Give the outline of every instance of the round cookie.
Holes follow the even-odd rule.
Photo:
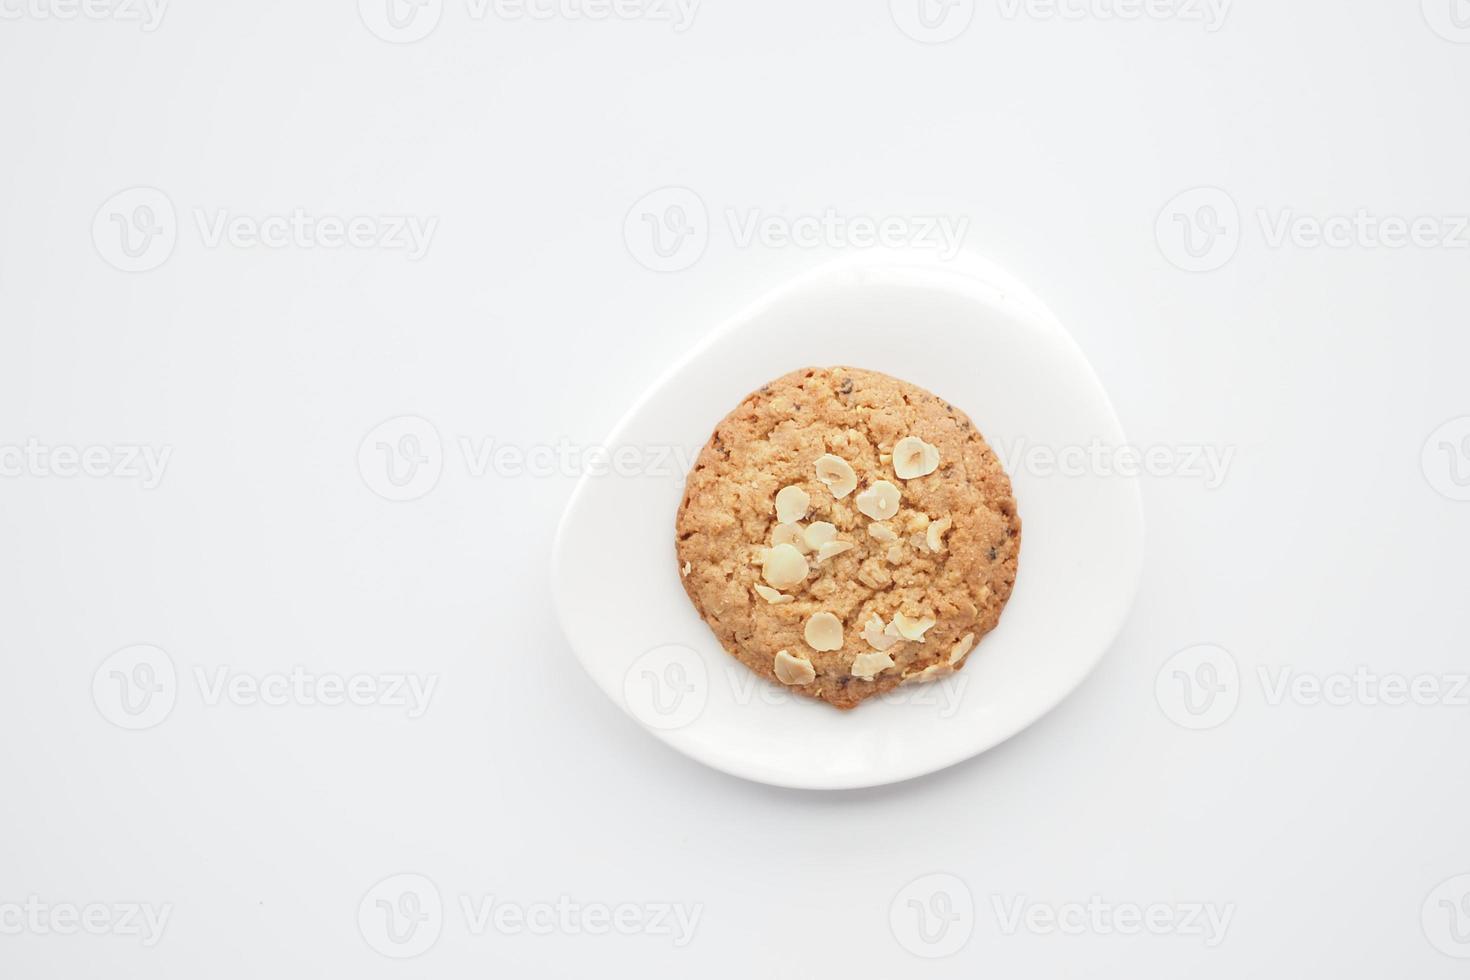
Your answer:
[[[1007,474],[965,413],[924,389],[876,372],[839,367],[802,369],[783,376],[748,396],[717,427],[691,470],[676,521],[676,557],[686,591],[725,649],[756,673],[800,693],[846,709],[902,683],[932,679],[962,667],[973,644],[995,627],[1015,581],[1021,527]]]

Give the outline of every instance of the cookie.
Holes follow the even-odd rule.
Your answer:
[[[676,521],[676,566],[691,601],[727,651],[759,675],[802,695],[845,709],[902,684],[930,680],[962,668],[974,644],[995,627],[1015,582],[1021,527],[1008,475],[966,414],[922,388],[874,371],[837,367],[802,369],[783,376],[748,396],[716,428],[689,475]]]

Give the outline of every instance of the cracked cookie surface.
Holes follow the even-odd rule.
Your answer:
[[[716,428],[689,475],[676,522],[676,567],[695,606],[726,650],[755,672],[794,691],[846,709],[903,683],[934,678],[964,666],[971,646],[995,626],[1014,585],[1021,532],[1009,478],[982,436],[963,412],[922,388],[877,372],[836,366],[795,370],[747,396]],[[896,513],[890,488],[898,490]]]

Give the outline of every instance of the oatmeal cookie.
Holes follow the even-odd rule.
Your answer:
[[[753,671],[794,691],[845,709],[903,683],[928,680],[962,668],[971,649],[997,622],[1015,581],[1021,527],[1009,477],[966,414],[924,389],[877,372],[840,367],[802,369],[785,375],[748,396],[716,428],[690,473],[676,521],[676,567],[695,606],[726,650]]]

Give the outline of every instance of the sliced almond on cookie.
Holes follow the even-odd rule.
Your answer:
[[[888,633],[909,641],[924,642],[922,635],[936,624],[936,620],[932,617],[910,618],[901,613],[895,613],[893,620],[886,629]]]
[[[814,667],[809,660],[804,657],[794,656],[784,649],[775,654],[773,668],[778,680],[787,685],[804,685],[812,682],[816,676]]]
[[[789,544],[803,552],[809,551],[805,538],[804,529],[799,523],[778,523],[773,528],[771,534],[771,545]]]
[[[897,534],[884,524],[875,522],[868,525],[868,533],[875,540],[880,542],[889,543],[896,542],[898,538]]]
[[[937,448],[914,436],[910,436],[900,440],[894,447],[892,462],[895,474],[901,479],[912,479],[928,475],[936,470],[940,461],[940,454]]]
[[[790,524],[804,519],[807,514],[810,504],[810,497],[800,486],[792,485],[783,488],[776,494],[775,503],[777,519],[780,524]]]
[[[784,594],[770,587],[760,584],[754,584],[754,591],[769,603],[774,604],[782,604],[794,601],[794,596]]]
[[[830,541],[821,545],[817,553],[817,561],[819,564],[854,547],[853,543],[844,541]]]
[[[952,666],[958,666],[972,650],[974,646],[975,638],[974,633],[968,633],[952,646],[948,663]]]
[[[936,553],[944,550],[944,536],[953,524],[951,517],[945,517],[930,524],[926,532],[926,543],[930,551]]]
[[[953,668],[947,664],[935,664],[905,677],[902,682],[905,685],[928,682],[937,679],[942,676],[953,673]]]
[[[834,614],[827,612],[817,612],[807,622],[804,629],[805,642],[813,649],[819,651],[835,651],[843,646],[843,624]]]
[[[856,502],[859,511],[873,520],[878,521],[888,520],[897,514],[901,497],[900,491],[894,484],[886,480],[879,480],[857,495]]]
[[[852,676],[866,680],[871,680],[884,670],[895,666],[895,662],[889,654],[881,652],[875,653],[862,653],[855,656],[851,669]]]
[[[779,544],[765,550],[762,557],[763,577],[768,584],[777,589],[785,589],[799,584],[805,580],[809,573],[809,567],[805,556],[792,544]]]
[[[816,461],[815,468],[817,477],[830,491],[834,499],[843,499],[857,487],[857,477],[851,465],[845,460],[835,455],[825,454]]]
[[[877,651],[887,651],[900,641],[899,637],[885,632],[885,625],[882,619],[877,614],[873,614],[865,624],[862,633],[863,639]]]
[[[834,540],[837,534],[837,529],[832,523],[824,521],[818,521],[807,526],[802,532],[802,539],[809,550],[818,550],[824,545]]]

